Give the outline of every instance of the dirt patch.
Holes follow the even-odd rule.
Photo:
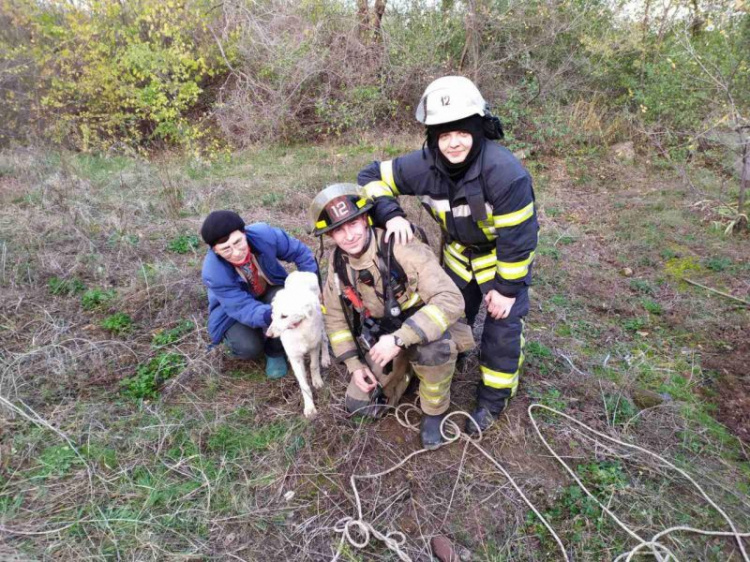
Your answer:
[[[748,337],[750,326],[729,326],[717,333],[714,340],[717,344],[713,351],[704,356],[702,362],[702,368],[716,372],[718,376],[711,386],[711,391],[718,393],[720,406],[714,415],[737,436],[745,442],[750,444],[750,341]]]

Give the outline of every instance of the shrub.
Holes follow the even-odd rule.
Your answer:
[[[124,3],[95,0],[79,3],[38,3],[31,0],[19,0],[9,5],[15,25],[34,38],[13,46],[17,57],[28,61],[28,66],[38,68],[40,79],[34,86],[39,93],[32,109],[36,122],[48,125],[40,128],[54,140],[85,151],[99,151],[121,142],[134,146],[162,143],[189,146],[205,135],[205,126],[201,121],[199,112],[201,97],[208,82],[223,71],[221,59],[205,23],[212,5],[204,0],[165,1],[140,0]]]
[[[101,324],[102,328],[116,335],[122,335],[130,331],[131,331],[133,322],[130,316],[125,313],[119,312],[104,318]]]
[[[186,367],[186,361],[184,356],[178,353],[161,353],[145,364],[139,366],[134,376],[123,379],[120,384],[124,395],[133,399],[152,399],[158,397],[158,389],[164,382],[180,373]]]
[[[157,348],[176,343],[178,341],[183,337],[195,329],[195,324],[189,320],[183,320],[176,326],[168,330],[162,330],[155,333],[152,339],[152,345]]]
[[[200,245],[200,238],[196,235],[180,235],[169,242],[167,249],[172,252],[180,254],[186,254],[195,251]]]
[[[81,302],[84,309],[89,310],[93,310],[99,308],[116,297],[116,289],[111,289],[107,290],[99,288],[94,288],[86,291],[81,298]]]

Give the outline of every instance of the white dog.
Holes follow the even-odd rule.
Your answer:
[[[277,292],[272,302],[272,322],[265,334],[270,338],[280,337],[295,376],[302,391],[304,407],[304,415],[309,418],[317,414],[310,387],[307,380],[305,365],[305,356],[309,354],[312,386],[320,389],[324,384],[320,374],[321,363],[325,369],[331,364],[324,328],[320,299],[320,291],[317,277],[314,273],[294,271],[287,277],[284,288]]]

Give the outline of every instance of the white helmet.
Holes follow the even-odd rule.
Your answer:
[[[459,76],[446,76],[435,80],[429,84],[422,96],[416,110],[416,119],[427,126],[453,122],[477,114],[484,117],[487,104],[475,84],[467,78]]]

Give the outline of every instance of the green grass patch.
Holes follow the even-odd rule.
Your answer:
[[[734,264],[730,258],[716,256],[703,260],[702,265],[707,269],[716,272],[722,272],[730,268]]]
[[[106,317],[100,324],[104,329],[115,335],[123,335],[132,331],[133,323],[132,319],[127,313],[119,312]]]
[[[167,246],[168,251],[179,254],[187,254],[193,252],[199,248],[200,244],[200,240],[198,236],[193,234],[188,235],[180,235],[170,241]]]
[[[82,293],[86,288],[83,282],[76,278],[64,279],[54,276],[48,280],[48,289],[51,294],[57,296],[73,296]]]
[[[158,348],[177,343],[182,338],[191,332],[195,329],[195,324],[189,320],[182,320],[173,328],[165,330],[161,330],[155,333],[152,338],[152,346]]]
[[[102,307],[114,299],[117,293],[115,289],[109,289],[107,290],[99,288],[88,289],[82,296],[81,301],[82,307],[86,310],[94,310]]]
[[[208,450],[216,454],[232,459],[255,452],[267,450],[281,445],[291,428],[290,424],[281,419],[259,427],[248,427],[223,424],[217,427],[208,438],[207,446]]]
[[[138,367],[134,376],[123,379],[120,384],[124,395],[133,399],[152,399],[158,397],[158,389],[164,382],[180,373],[186,367],[186,360],[184,356],[178,353],[161,353],[147,363]]]
[[[613,426],[619,426],[625,424],[637,414],[638,410],[630,400],[618,392],[617,394],[605,394],[604,399],[605,415],[609,424]]]
[[[67,474],[72,470],[74,466],[78,465],[82,462],[75,452],[66,444],[50,446],[42,451],[38,458],[38,462],[40,466],[38,475],[46,477],[49,476],[63,476]]]
[[[629,331],[633,332],[637,332],[642,330],[648,326],[648,319],[639,317],[635,318],[629,319],[623,322],[623,328]]]
[[[645,310],[651,314],[657,315],[661,315],[663,311],[662,306],[657,302],[652,299],[646,298],[641,298],[641,304]]]
[[[650,295],[654,294],[654,289],[652,285],[648,280],[640,279],[632,279],[629,284],[631,290],[638,293],[645,295]]]

